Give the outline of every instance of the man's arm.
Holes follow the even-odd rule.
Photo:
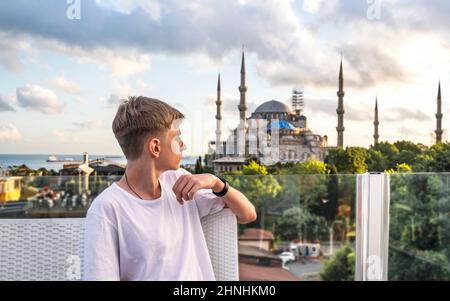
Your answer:
[[[257,216],[255,208],[253,204],[249,201],[245,195],[238,190],[230,186],[227,193],[222,197],[226,206],[230,208],[237,217],[237,221],[241,224],[245,224],[256,220]],[[224,183],[220,179],[216,177],[218,183],[211,189],[215,192],[220,192],[224,187]]]
[[[200,189],[211,189],[215,192],[220,192],[224,187],[224,183],[217,177],[211,174],[187,174],[179,177],[173,187],[173,190],[180,204],[183,204],[183,201],[187,201],[191,200],[196,192]],[[237,217],[238,223],[245,224],[256,220],[257,216],[254,205],[248,200],[246,196],[236,189],[230,186],[228,191],[224,197],[222,197],[224,202],[233,212]]]

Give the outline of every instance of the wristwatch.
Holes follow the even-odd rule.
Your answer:
[[[217,196],[220,197],[222,197],[228,192],[229,188],[229,183],[224,179],[220,177],[218,177],[224,184],[224,188],[219,192],[217,192],[217,193],[212,190],[212,193]]]

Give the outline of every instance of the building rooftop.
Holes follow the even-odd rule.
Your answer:
[[[239,240],[272,240],[274,239],[273,234],[272,232],[265,230],[257,228],[248,228],[246,229],[245,229],[243,234],[239,236]]]
[[[269,281],[267,280],[274,281],[299,281],[300,279],[290,272],[282,268],[277,267],[273,267],[261,266],[240,262],[239,265],[239,280],[242,281]]]
[[[246,163],[246,158],[242,157],[225,157],[221,158],[218,159],[212,161],[215,163]]]

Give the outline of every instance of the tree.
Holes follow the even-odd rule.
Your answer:
[[[394,145],[388,142],[381,142],[374,146],[373,145],[373,149],[378,150],[382,153],[383,156],[390,157],[392,158],[393,157],[397,154],[399,153],[399,149]]]
[[[422,144],[416,144],[410,141],[409,141],[401,140],[403,141],[398,141],[394,143],[394,145],[399,151],[400,152],[404,151],[408,151],[413,153],[417,155],[422,153],[423,151],[427,149],[427,147]]]
[[[430,163],[430,171],[435,172],[450,172],[450,143],[438,143],[440,144],[433,145],[430,149],[430,153],[433,158],[433,159]]]
[[[326,261],[322,270],[320,274],[322,280],[327,281],[353,281],[355,276],[355,252],[350,245],[345,245],[336,252],[330,259]]]
[[[267,175],[268,173],[268,172],[265,166],[259,164],[255,161],[250,161],[248,165],[245,165],[243,166],[241,174],[246,175]]]
[[[368,158],[368,154],[366,149],[359,147],[348,147],[344,150],[340,149],[336,149],[330,150],[326,159],[325,163],[336,167],[337,171],[340,173],[351,173],[351,174],[367,172],[368,168],[366,162],[366,158]]]
[[[407,150],[402,150],[396,155],[394,157],[392,161],[396,163],[396,164],[403,163],[407,164],[411,166],[414,163],[417,156],[417,154],[411,151]]]
[[[278,202],[277,197],[282,188],[278,181],[273,175],[269,175],[265,166],[259,165],[256,161],[252,161],[248,164],[243,166],[243,169],[232,176],[228,176],[228,179],[231,185],[246,195],[256,208],[258,215],[258,217],[256,221],[247,226],[256,226],[258,225],[263,228],[268,228],[268,225],[272,225],[273,221],[265,219],[265,216],[271,208],[275,207]]]
[[[397,164],[395,168],[396,169],[390,169],[385,171],[385,172],[390,173],[411,173],[412,171],[411,167],[407,164],[405,163],[401,163],[403,164]]]
[[[293,170],[294,170],[296,174],[312,174],[316,175],[321,174],[327,174],[330,172],[328,171],[326,163],[323,162],[318,160],[309,158],[305,161],[301,163],[294,165]]]
[[[399,153],[399,149],[394,145],[388,142],[380,142],[380,143],[372,147],[372,149],[377,150],[380,152],[385,159],[383,163],[383,168],[386,169],[394,168],[395,164],[394,157]]]
[[[285,210],[278,222],[277,228],[278,234],[282,239],[290,241],[296,239],[300,239],[303,241],[312,241],[319,240],[320,238],[328,233],[328,228],[325,219],[322,217],[316,216],[301,206],[295,206],[295,207]]]
[[[199,174],[203,172],[202,163],[202,159],[200,155],[196,161],[194,173],[197,174]]]
[[[394,174],[391,177],[390,239],[389,280],[450,280],[450,220],[448,216],[450,209],[450,188],[448,184],[449,175],[445,174]]]
[[[373,172],[381,172],[387,169],[387,165],[386,158],[383,157],[382,153],[378,150],[371,148],[367,151],[368,156],[366,159],[366,163],[368,167],[368,171]]]
[[[427,154],[421,154],[417,156],[416,157],[414,162],[411,166],[412,170],[413,170],[416,172],[426,172],[430,170],[432,170],[431,169],[433,158],[431,155]]]

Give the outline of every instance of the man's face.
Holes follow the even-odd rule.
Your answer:
[[[180,166],[180,162],[182,157],[182,153],[186,148],[181,138],[181,132],[179,128],[172,128],[166,133],[165,138],[161,142],[161,152],[158,160],[162,170],[177,170]]]

